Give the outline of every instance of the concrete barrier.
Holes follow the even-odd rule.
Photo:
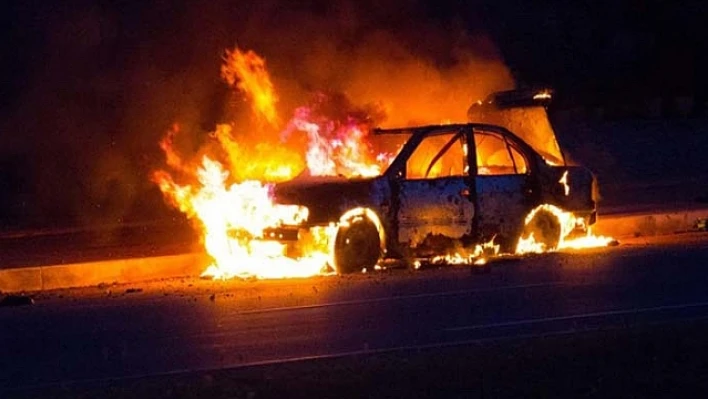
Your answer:
[[[0,292],[25,292],[97,285],[103,283],[130,283],[163,278],[170,278],[186,276],[197,276],[208,266],[210,259],[205,254],[197,253],[188,254],[126,259],[105,261],[35,267],[7,269],[0,270]]]
[[[594,234],[610,236],[617,238],[627,237],[650,236],[670,234],[694,230],[697,219],[708,217],[708,208],[702,209],[683,211],[658,212],[651,213],[651,212],[632,214],[624,214],[600,216],[597,223],[593,227]]]
[[[132,283],[149,280],[189,276],[198,276],[210,262],[210,258],[202,253],[190,253],[190,254],[137,258],[48,266],[6,269],[0,270],[0,292],[26,292],[97,285],[103,283]],[[593,229],[594,233],[618,238],[634,236],[652,236],[692,230],[697,219],[708,217],[708,208],[696,210],[656,213],[622,214],[601,216]]]

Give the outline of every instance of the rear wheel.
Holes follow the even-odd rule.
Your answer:
[[[541,208],[534,216],[530,222],[523,227],[521,237],[526,238],[533,234],[534,240],[544,246],[546,251],[555,249],[558,247],[561,237],[561,226],[559,220],[554,214],[547,210]]]
[[[341,274],[357,272],[365,268],[373,268],[379,260],[381,255],[381,243],[378,230],[376,226],[371,220],[364,216],[359,215],[354,217],[347,223],[340,226],[335,240],[334,251],[334,259],[337,272]]]

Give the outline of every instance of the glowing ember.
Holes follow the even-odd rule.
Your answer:
[[[577,249],[599,247],[608,245],[615,240],[611,237],[597,236],[593,235],[590,229],[586,228],[584,219],[576,217],[572,213],[564,211],[556,206],[548,204],[544,204],[537,207],[529,213],[525,219],[525,225],[528,226],[533,222],[535,217],[541,213],[551,216],[557,224],[557,242],[554,246],[536,236],[537,232],[531,231],[528,235],[520,237],[515,250],[515,254],[536,253],[540,253],[565,249]],[[577,228],[586,229],[586,235],[578,237],[571,237],[571,235]]]

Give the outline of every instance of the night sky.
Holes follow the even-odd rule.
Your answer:
[[[440,70],[443,77],[465,60],[472,59],[476,65],[497,61],[505,65],[518,86],[549,85],[559,93],[557,107],[608,106],[654,98],[691,97],[699,105],[707,100],[708,7],[699,1],[546,1],[506,0],[484,1],[255,1],[251,2],[218,0],[205,2],[171,1],[8,1],[0,5],[1,58],[0,79],[0,230],[24,227],[91,225],[164,218],[170,213],[155,204],[161,199],[146,174],[162,160],[156,144],[170,124],[184,118],[206,134],[223,116],[227,89],[219,80],[218,69],[223,50],[237,45],[264,53],[274,74],[283,77],[284,101],[324,85],[346,92],[361,86],[346,74],[348,62],[383,43],[392,58],[405,62],[422,60]],[[338,54],[327,71],[328,50]],[[503,87],[499,81],[485,88]],[[363,76],[365,68],[351,72]],[[705,111],[696,105],[694,115]]]

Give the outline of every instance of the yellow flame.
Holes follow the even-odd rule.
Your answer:
[[[187,215],[201,231],[204,248],[214,261],[202,275],[217,278],[246,277],[265,278],[300,277],[331,273],[333,265],[333,244],[338,224],[305,228],[301,227],[308,217],[308,211],[305,207],[280,205],[274,202],[271,183],[291,179],[306,169],[311,175],[376,176],[394,159],[394,154],[374,154],[369,146],[366,128],[352,118],[341,121],[329,121],[307,107],[298,108],[284,131],[273,138],[268,135],[281,124],[277,110],[278,98],[264,59],[254,52],[235,49],[225,51],[221,73],[223,79],[241,92],[250,103],[252,112],[258,119],[268,122],[270,131],[257,131],[236,137],[233,123],[220,124],[210,136],[213,140],[198,151],[195,159],[183,158],[173,144],[181,130],[176,123],[159,144],[166,156],[166,165],[170,171],[156,170],[151,177],[159,186],[169,203]],[[383,246],[383,231],[380,220],[371,210],[358,208],[344,214],[341,222],[346,223],[351,216],[362,215],[372,220],[379,230]],[[283,238],[271,231],[278,228],[297,229],[297,241],[285,244],[272,239]],[[286,134],[306,134],[307,148],[303,150],[297,139],[291,146],[280,141]]]
[[[552,98],[552,94],[548,91],[547,90],[539,92],[535,94],[534,93],[533,99],[535,100],[550,99]]]
[[[285,226],[296,226],[306,221],[308,214],[307,208],[299,206],[274,204],[270,186],[256,181],[245,181],[241,183],[227,184],[229,174],[221,164],[205,156],[197,172],[198,184],[181,186],[163,176],[159,181],[162,190],[186,213],[197,217],[204,232],[204,244],[207,251],[214,261],[202,275],[217,278],[246,277],[269,278],[287,276],[309,276],[321,273],[326,261],[326,254],[313,251],[308,256],[298,259],[288,258],[285,253],[285,245],[274,241],[265,241],[263,235],[265,229]]]
[[[560,249],[581,249],[588,248],[603,247],[608,245],[615,240],[611,237],[601,236],[596,236],[592,234],[591,230],[588,230],[587,235],[575,238],[562,240],[564,241],[560,244]]]
[[[544,253],[547,249],[543,243],[537,242],[534,236],[533,232],[526,237],[520,237],[517,244],[515,252],[516,254],[539,253]]]
[[[458,250],[453,253],[445,254],[447,255],[436,256],[431,259],[431,263],[438,264],[465,265],[475,264],[476,265],[482,265],[487,263],[487,257],[497,256],[500,251],[500,245],[494,243],[496,236],[489,241],[481,244],[476,244],[472,251]]]
[[[543,204],[533,209],[526,217],[524,222],[527,227],[531,223],[538,212],[545,211],[551,214],[557,220],[559,227],[558,245],[554,247],[548,247],[547,243],[541,242],[534,236],[534,232],[530,232],[527,236],[521,236],[517,242],[515,254],[540,253],[565,249],[580,249],[606,246],[615,240],[611,237],[599,236],[593,235],[591,229],[585,226],[585,219],[577,217],[572,213],[565,211],[555,205],[547,204]],[[577,229],[585,229],[585,235],[577,237],[571,237],[571,234]]]

